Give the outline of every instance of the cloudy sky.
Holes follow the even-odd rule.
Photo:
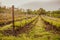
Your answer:
[[[2,6],[6,5],[4,6],[11,7],[13,5],[15,5],[15,7],[20,8],[29,9],[27,8],[31,9],[34,9],[43,8],[47,10],[58,10],[56,9],[60,8],[60,0],[0,0],[0,5]]]

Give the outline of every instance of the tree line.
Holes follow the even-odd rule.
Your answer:
[[[21,8],[21,9],[16,8],[14,10],[15,15],[17,13],[17,14],[35,14],[35,15],[47,15],[47,16],[59,17],[60,18],[60,9],[57,10],[54,10],[54,11],[46,11],[45,9],[42,8],[39,8],[38,10],[26,9],[25,11],[24,9]],[[0,13],[8,12],[8,11],[11,13],[11,8],[8,9],[7,8],[2,8],[0,7]],[[10,11],[9,11],[10,10]]]

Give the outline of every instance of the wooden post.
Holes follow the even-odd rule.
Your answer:
[[[12,5],[12,20],[13,32],[14,37],[15,36],[15,32],[14,29],[15,31],[14,20],[14,5]]]
[[[1,1],[0,3],[0,13],[1,11]]]
[[[0,9],[1,7],[1,1],[0,3]]]

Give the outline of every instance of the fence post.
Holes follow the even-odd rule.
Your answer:
[[[13,32],[13,36],[15,36],[15,31],[14,20],[14,5],[12,5],[12,22]]]

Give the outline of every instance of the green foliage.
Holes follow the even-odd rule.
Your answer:
[[[60,19],[59,18],[55,19],[57,18],[54,18],[46,16],[41,16],[43,20],[49,23],[54,26],[56,26],[58,29],[60,26]]]
[[[60,10],[57,10],[53,11],[49,11],[45,14],[52,17],[55,17],[60,18]]]
[[[0,13],[1,13],[5,12],[3,11],[4,9],[0,7]]]
[[[15,25],[15,27],[16,29],[20,27],[24,27],[25,25],[30,23],[37,18],[37,16],[32,18],[25,20],[27,19],[20,21],[14,23]],[[5,26],[1,28],[0,29],[2,31],[14,28],[12,26],[12,22],[11,24]]]
[[[54,34],[49,31],[49,32],[45,30],[46,25],[44,24],[44,22],[41,20],[41,17],[42,17],[43,20],[57,27],[58,28],[60,27],[60,19],[59,18],[54,18],[54,17],[60,17],[60,10],[56,10],[56,11],[47,11],[44,9],[43,8],[40,8],[41,9],[35,10],[34,11],[30,9],[27,9],[27,11],[25,11],[24,9],[17,9],[14,12],[16,16],[16,14],[19,14],[17,15],[18,17],[15,20],[21,20],[21,18],[23,19],[22,21],[16,21],[16,22],[14,22],[14,25],[15,25],[15,30],[21,27],[24,27],[26,25],[32,22],[32,21],[36,20],[37,16],[36,15],[39,15],[39,18],[37,20],[39,21],[35,24],[35,26],[33,26],[33,28],[28,33],[22,33],[22,34],[20,34],[19,35],[15,37],[15,36],[12,36],[12,35],[6,36],[0,33],[0,40],[60,40],[60,35],[57,34]],[[11,30],[13,27],[12,27],[12,23],[8,25],[2,27],[0,27],[0,31],[4,31],[4,30]],[[4,12],[4,13],[7,12],[8,14],[11,13],[11,9],[4,9],[4,8],[0,8],[0,13],[3,13]],[[35,16],[31,16],[31,18],[27,19],[28,17],[26,15],[30,16],[29,15],[35,15]],[[11,16],[11,15],[6,16],[7,16],[10,22],[10,17],[9,16]],[[0,21],[0,24],[3,24],[5,21],[2,22]],[[48,15],[48,16],[42,16],[40,17],[40,15]],[[18,15],[22,15],[23,14],[24,16],[21,17],[21,16],[18,16]],[[32,23],[32,25],[34,25],[35,22]],[[4,17],[0,16],[1,17],[1,19]],[[26,19],[23,19],[23,18],[26,18]],[[50,15],[51,17],[49,17]],[[8,20],[5,20],[8,21]],[[5,10],[7,10],[5,11]],[[25,15],[25,14],[27,14]],[[27,17],[27,18],[26,17]]]

